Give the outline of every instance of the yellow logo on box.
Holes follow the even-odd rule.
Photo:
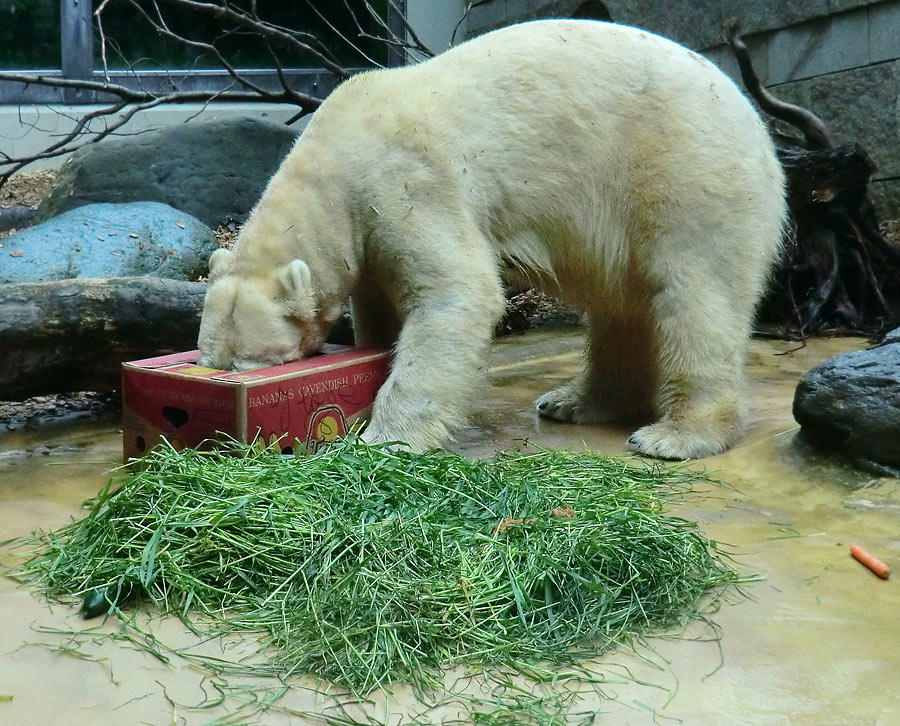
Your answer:
[[[204,376],[213,373],[219,372],[218,370],[200,366],[188,366],[179,370],[178,372],[188,375],[199,376]]]
[[[331,415],[325,415],[318,424],[316,431],[316,438],[326,442],[332,442],[337,438],[340,432],[339,428],[339,424],[336,418]]]

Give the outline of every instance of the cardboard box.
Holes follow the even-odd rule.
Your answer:
[[[125,461],[142,455],[164,436],[176,447],[194,447],[221,432],[242,442],[250,442],[259,437],[268,444],[280,439],[282,450],[292,451],[298,440],[311,448],[345,434],[354,421],[368,417],[376,394],[388,375],[390,352],[374,349],[358,349],[346,346],[326,345],[321,355],[267,368],[241,372],[222,371],[195,365],[200,351],[191,351],[124,363],[122,388],[123,406],[123,451]]]

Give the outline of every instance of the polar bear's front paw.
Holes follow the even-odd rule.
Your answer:
[[[535,402],[536,408],[540,416],[559,421],[575,423],[588,423],[586,411],[579,393],[572,384],[566,384],[542,395]]]
[[[380,444],[389,444],[391,448],[407,449],[414,453],[421,453],[432,449],[444,447],[451,438],[447,428],[441,421],[431,421],[424,423],[414,420],[411,424],[405,425],[400,421],[398,416],[398,421],[389,426],[382,426],[375,422],[370,423],[362,432],[361,439],[366,443],[371,445]]]
[[[382,444],[395,441],[388,433],[381,430],[380,427],[374,426],[370,424],[363,431],[360,437],[365,443],[372,445]]]
[[[690,427],[680,426],[670,421],[662,421],[637,429],[627,440],[628,448],[639,453],[656,458],[675,460],[695,459],[716,455],[727,449],[731,442],[731,436],[725,432],[710,430],[699,431]]]

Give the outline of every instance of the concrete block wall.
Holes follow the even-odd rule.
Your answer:
[[[900,0],[606,0],[604,4],[615,22],[638,26],[665,36],[706,55],[741,85],[737,65],[721,36],[722,23],[729,18],[739,19],[754,65],[764,84],[778,97],[805,106],[823,118],[841,140],[858,142],[870,153],[878,167],[871,188],[881,218],[900,218]],[[468,37],[510,23],[542,17],[568,17],[583,3],[577,0],[483,0],[473,6],[465,23]]]

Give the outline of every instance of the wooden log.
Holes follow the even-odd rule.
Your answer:
[[[0,400],[18,400],[38,394],[85,390],[110,391],[120,384],[120,362],[195,348],[206,284],[151,277],[125,277],[120,278],[72,279],[49,282],[0,285]]]
[[[0,208],[0,232],[6,231],[12,229],[20,229],[28,227],[32,224],[37,208],[36,206],[19,206],[21,207],[4,208]]]

